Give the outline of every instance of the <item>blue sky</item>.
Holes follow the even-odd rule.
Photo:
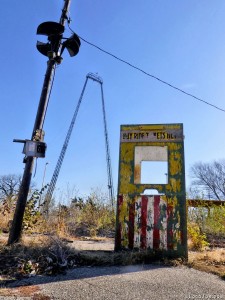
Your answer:
[[[224,16],[225,0],[139,0],[108,1],[98,0],[72,0],[70,10],[71,26],[78,35],[146,71],[188,92],[225,109],[225,21]],[[192,164],[199,161],[207,162],[224,158],[225,140],[225,113],[197,101],[135,70],[83,42],[79,54],[72,59],[65,52],[63,62],[57,69],[53,88],[44,128],[46,133],[45,140],[48,146],[46,158],[38,160],[36,176],[32,179],[41,187],[45,163],[48,162],[45,181],[49,183],[54,169],[77,102],[80,96],[87,73],[97,73],[102,77],[106,108],[114,184],[116,189],[118,177],[119,143],[120,124],[184,123],[185,143],[186,183],[190,184],[189,170]],[[1,139],[0,174],[21,174],[24,168],[22,150],[22,145],[13,143],[13,138],[30,139],[46,68],[46,58],[36,50],[36,40],[46,41],[44,37],[36,35],[37,26],[44,21],[59,21],[63,0],[29,0],[15,1],[1,0],[0,25],[2,38],[0,75],[1,105],[0,132]],[[56,190],[63,190],[67,184],[74,187],[82,194],[88,194],[92,188],[101,187],[105,190],[107,183],[100,87],[97,83],[89,81],[59,177]],[[65,35],[70,36],[71,32],[67,29]]]

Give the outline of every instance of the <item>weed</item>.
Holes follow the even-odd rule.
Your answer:
[[[188,226],[188,235],[189,239],[191,242],[189,245],[189,249],[198,250],[202,250],[206,247],[210,245],[209,244],[206,239],[206,235],[203,233],[202,233],[200,228],[198,225],[198,224],[193,223],[189,223]]]

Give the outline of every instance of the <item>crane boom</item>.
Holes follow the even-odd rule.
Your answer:
[[[88,79],[88,77],[87,76],[81,93],[81,94],[74,113],[68,130],[62,149],[60,154],[50,183],[46,194],[45,201],[46,211],[48,214],[49,207],[55,187],[59,174],[63,161],[69,142],[73,129],[77,116],[82,100],[87,83]]]
[[[82,101],[85,90],[87,85],[88,79],[92,79],[94,81],[98,82],[101,86],[102,109],[103,113],[104,131],[105,139],[106,155],[107,167],[108,183],[109,197],[113,207],[114,199],[114,193],[112,175],[111,160],[110,156],[109,143],[107,127],[105,107],[103,89],[103,83],[102,79],[98,76],[92,73],[88,73],[79,99],[74,113],[67,133],[61,152],[58,159],[57,163],[46,194],[44,204],[46,213],[48,214],[50,204],[56,184],[59,174],[64,158],[70,139],[74,126],[80,106]]]
[[[109,199],[111,200],[112,208],[114,204],[114,194],[113,181],[112,174],[111,161],[109,143],[108,134],[106,116],[105,105],[103,89],[103,80],[98,76],[92,73],[89,73],[88,76],[91,79],[99,83],[101,87],[101,91],[102,107],[103,116],[104,130],[105,141],[106,155],[107,168],[108,182]]]

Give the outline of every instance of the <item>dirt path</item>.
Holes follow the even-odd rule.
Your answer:
[[[91,250],[95,251],[99,250],[104,251],[113,251],[114,249],[114,238],[100,239],[95,240],[88,238],[80,240],[74,240],[70,245],[77,250],[84,250],[91,251]]]

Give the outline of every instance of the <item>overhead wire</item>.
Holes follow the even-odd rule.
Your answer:
[[[169,87],[178,91],[190,97],[194,98],[194,99],[212,107],[220,111],[225,112],[225,109],[222,108],[205,100],[194,95],[190,93],[189,93],[182,89],[164,80],[163,80],[156,76],[151,74],[144,70],[119,57],[108,51],[107,51],[100,47],[90,42],[83,38],[84,37],[79,36],[80,39],[91,46],[110,56],[119,61],[140,72],[141,72],[149,77],[150,77],[156,80],[165,85],[169,86]],[[74,32],[71,28],[69,23],[68,22],[68,26],[70,30],[74,33]]]
[[[225,112],[225,109],[224,109],[213,104],[207,101],[192,94],[187,92],[182,89],[177,87],[174,85],[159,78],[132,64],[107,51],[92,43],[79,36],[80,39],[86,43],[94,47],[108,55],[125,64],[126,64],[131,67],[154,79],[180,92],[181,92],[186,95],[204,103],[214,108],[223,112]]]

